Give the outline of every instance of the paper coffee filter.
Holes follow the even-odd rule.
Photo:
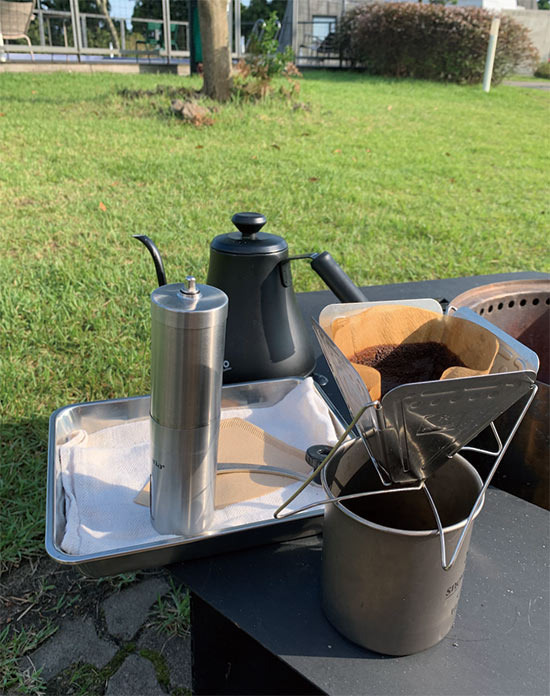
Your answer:
[[[251,423],[239,418],[235,417],[221,420],[220,427],[217,464],[236,469],[219,471],[216,478],[215,497],[215,508],[220,509],[232,504],[253,499],[282,488],[300,479],[293,474],[308,475],[311,471],[311,466],[305,461],[305,452],[284,442]],[[136,504],[148,506],[150,502],[150,485],[148,481],[135,499]],[[281,470],[278,474],[271,471],[239,471],[240,466],[245,468],[249,465],[273,467]]]
[[[396,345],[416,343],[438,343],[443,345],[458,357],[465,366],[451,366],[442,373],[440,379],[444,379],[475,376],[489,373],[492,367],[499,348],[498,340],[491,332],[469,321],[451,316],[445,316],[422,308],[400,305],[378,305],[369,308],[360,313],[349,316],[336,318],[331,325],[332,339],[352,364],[363,380],[373,399],[381,399],[381,373],[375,368],[359,364],[354,360],[356,355],[368,348],[383,345]]]

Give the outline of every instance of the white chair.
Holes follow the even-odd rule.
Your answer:
[[[0,45],[2,45],[4,40],[25,39],[28,43],[31,55],[31,58],[34,62],[34,56],[30,39],[27,34],[31,21],[34,17],[33,12],[34,12],[36,0],[25,2],[16,2],[9,0],[0,0]]]

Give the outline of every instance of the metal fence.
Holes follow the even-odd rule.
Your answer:
[[[315,21],[298,21],[296,36],[297,49],[295,51],[297,67],[323,65],[327,67],[335,65],[340,65],[342,61],[336,35],[337,25],[337,18],[326,18]]]
[[[116,60],[139,59],[156,60],[169,63],[190,58],[190,14],[194,9],[188,0],[35,0],[29,3],[18,0],[0,0],[0,58],[21,59],[77,60],[106,59]],[[228,20],[234,55],[241,55],[240,22],[240,2],[230,2],[228,8]],[[31,19],[26,24],[23,16],[27,9]]]
[[[0,60],[97,61],[143,61],[165,63],[187,62],[195,59],[196,31],[197,0],[0,0]],[[281,45],[292,45],[298,66],[315,65],[334,66],[341,64],[334,38],[336,23],[346,8],[359,0],[297,0],[286,6],[287,10],[282,18]],[[233,58],[239,59],[245,51],[245,41],[252,27],[245,21],[241,22],[241,0],[230,0],[227,18]]]
[[[364,0],[295,0],[287,5],[282,30],[282,41],[291,46],[295,55],[296,64],[300,67],[342,67],[343,63],[336,38],[337,26],[341,19],[348,11],[366,1]]]

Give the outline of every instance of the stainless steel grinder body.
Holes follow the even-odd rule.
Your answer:
[[[196,284],[194,278],[188,277],[188,284],[172,284],[159,287],[151,295],[151,351],[152,355],[150,416],[152,472],[151,477],[151,517],[153,526],[159,533],[192,536],[207,530],[213,517],[224,351],[228,299],[223,291],[206,285]]]

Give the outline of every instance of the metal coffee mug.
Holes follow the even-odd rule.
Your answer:
[[[454,563],[447,571],[442,568],[439,536],[432,510],[424,491],[408,491],[353,499],[326,505],[323,534],[323,567],[322,580],[323,608],[329,620],[347,638],[371,650],[388,655],[404,655],[419,652],[434,645],[444,638],[452,627],[461,589],[472,525],[469,529]],[[461,455],[455,455],[426,482],[442,521],[447,553],[454,549],[482,487],[482,480],[474,468]],[[365,463],[366,451],[361,439],[344,445],[322,472],[321,478],[327,496],[332,498],[367,491],[382,490],[380,479],[371,465]],[[474,515],[479,515],[484,501],[483,497]]]

